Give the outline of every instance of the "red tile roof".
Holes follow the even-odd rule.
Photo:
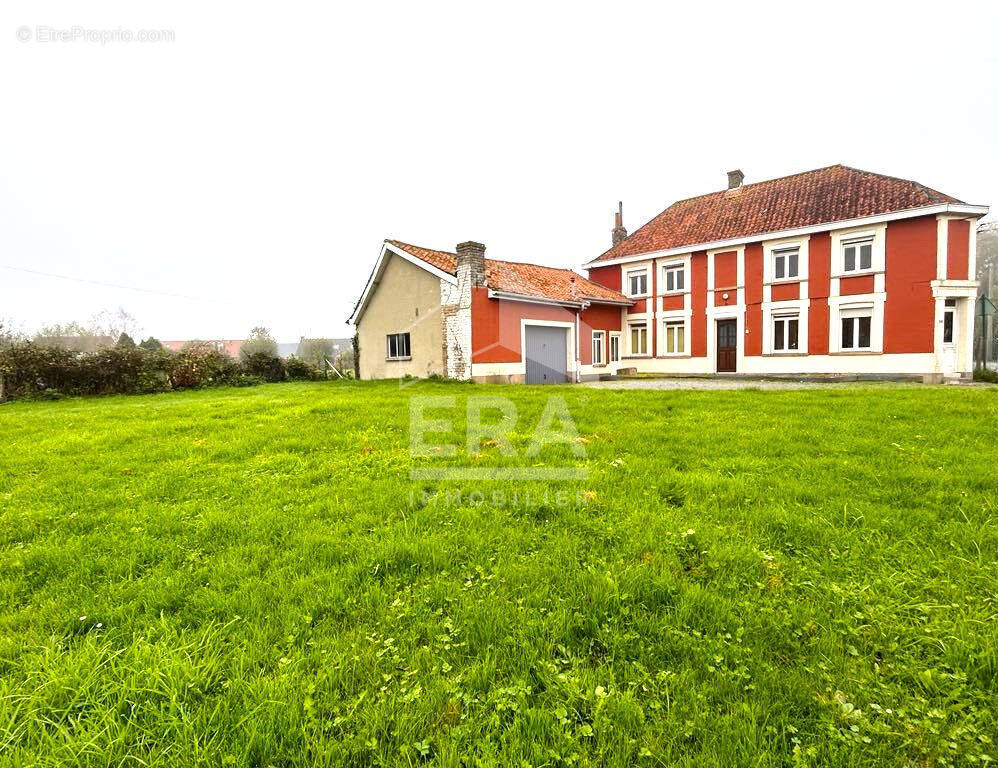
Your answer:
[[[630,299],[619,292],[589,280],[571,270],[517,262],[486,259],[486,283],[491,290],[564,302],[579,303],[583,301],[632,303]],[[455,253],[429,249],[395,240],[385,240],[388,244],[412,255],[444,272],[455,275],[457,257]]]
[[[595,260],[600,261],[663,250],[901,211],[943,203],[962,204],[959,200],[912,181],[859,170],[841,165],[828,167],[678,201]]]

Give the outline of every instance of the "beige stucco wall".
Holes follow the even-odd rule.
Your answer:
[[[362,379],[392,378],[408,375],[424,377],[434,373],[443,375],[443,324],[440,309],[441,279],[393,254],[389,258],[358,325],[360,372]],[[410,332],[411,359],[406,361],[386,361],[386,338],[389,333]]]

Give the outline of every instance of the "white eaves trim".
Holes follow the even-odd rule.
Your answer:
[[[643,253],[607,260],[594,260],[582,265],[584,269],[596,267],[617,265],[704,250],[715,250],[764,240],[793,237],[825,231],[882,223],[888,221],[937,214],[954,214],[978,217],[986,215],[990,211],[989,206],[983,206],[960,204],[938,204],[931,206],[905,210],[874,216],[835,221],[799,228],[762,233],[724,240],[685,245],[673,248]]]
[[[456,276],[439,269],[403,250],[385,242],[382,247],[377,262],[369,277],[364,290],[352,314],[347,323],[355,324],[359,321],[374,290],[379,282],[388,258],[392,255],[396,255],[403,259],[452,285],[457,285]]]

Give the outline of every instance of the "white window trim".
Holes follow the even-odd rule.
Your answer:
[[[848,354],[883,354],[884,309],[885,299],[884,294],[864,294],[835,297],[829,297],[829,349],[831,353]],[[871,336],[869,349],[843,349],[841,343],[841,321],[843,317],[855,312],[866,310],[871,312]]]
[[[608,365],[619,364],[621,359],[622,346],[621,345],[621,332],[617,331],[611,331],[609,334],[609,340],[607,350],[607,361]],[[615,338],[617,342],[617,360],[612,359],[612,343]]]
[[[412,359],[411,351],[411,332],[407,331],[403,331],[386,334],[386,361],[406,361]],[[390,353],[390,344],[389,339],[392,337],[400,337],[403,336],[408,336],[409,355],[398,355],[392,356]],[[398,350],[398,340],[396,343],[396,347]]]
[[[800,349],[802,339],[800,331],[802,326],[800,314],[796,312],[788,312],[774,312],[771,317],[771,335],[773,346],[772,353],[778,355],[796,355],[801,354]],[[798,344],[796,349],[792,349],[788,346],[782,349],[777,349],[775,345],[776,337],[776,323],[781,322],[787,323],[792,320],[796,320],[798,324]],[[784,333],[784,341],[788,343],[788,335],[789,325]]]
[[[806,237],[767,241],[763,243],[763,262],[764,284],[777,284],[802,282],[808,280],[809,268],[809,244],[810,236]],[[794,247],[798,248],[798,276],[791,278],[775,278],[775,252]]]
[[[873,348],[873,307],[869,307],[850,310],[842,310],[839,314],[839,325],[840,337],[842,332],[842,323],[851,321],[853,328],[853,337],[854,345],[848,348],[846,348],[840,338],[840,347],[842,352],[870,352]],[[869,343],[867,346],[859,346],[859,320],[868,318],[870,320]]]
[[[596,367],[602,367],[607,366],[606,331],[592,331],[591,348],[592,359],[591,364]],[[598,363],[596,359],[597,341],[599,342],[598,347],[600,351],[600,359]]]
[[[651,339],[650,328],[650,322],[646,319],[642,320],[628,321],[626,337],[627,357],[651,357],[650,348]],[[646,351],[642,353],[635,352],[632,348],[631,341],[631,330],[632,326],[644,326],[645,330],[645,347]]]
[[[796,247],[787,247],[773,250],[773,271],[774,275],[773,282],[796,282],[800,280],[800,249]],[[789,258],[792,255],[797,257],[797,268],[794,274],[789,274],[789,267],[790,263]],[[784,276],[777,275],[777,261],[782,258],[784,262],[783,266]]]
[[[633,298],[642,298],[651,296],[652,286],[652,271],[650,262],[639,266],[629,265],[622,268],[622,279],[623,293],[627,296]],[[645,278],[645,292],[641,293],[630,293],[630,277],[640,272],[644,272]]]
[[[762,346],[763,354],[770,355],[808,355],[809,313],[809,301],[804,299],[775,302],[762,302]],[[774,345],[774,330],[773,323],[776,317],[796,314],[798,318],[798,350],[775,350]]]
[[[836,230],[831,233],[831,278],[862,276],[884,272],[886,257],[885,251],[886,239],[886,223],[875,227],[859,229]],[[868,237],[872,239],[871,268],[861,270],[859,269],[847,272],[844,268],[844,256],[843,247],[846,242]]]
[[[683,314],[663,317],[660,326],[661,330],[660,355],[664,357],[681,357],[689,355],[689,335],[690,331],[688,318]],[[683,349],[673,352],[668,352],[668,327],[672,325],[683,327]]]
[[[659,272],[658,295],[662,296],[671,295],[680,295],[690,292],[690,257],[686,256],[680,259],[673,259],[659,264]],[[666,287],[666,272],[677,269],[682,269],[684,286],[682,289],[676,289],[668,290]]]

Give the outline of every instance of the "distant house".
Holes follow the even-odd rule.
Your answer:
[[[110,336],[96,335],[68,335],[66,336],[38,336],[35,340],[39,345],[55,347],[72,352],[85,353],[93,352],[97,350],[114,346],[117,340]]]
[[[177,352],[181,351],[186,345],[194,343],[204,343],[212,345],[216,350],[225,354],[230,357],[234,358],[238,358],[244,340],[170,340],[161,342],[164,347],[172,351]]]
[[[301,337],[295,352],[295,356],[321,366],[325,363],[319,358],[323,357],[335,366],[349,365],[352,360],[352,338],[311,338]]]

